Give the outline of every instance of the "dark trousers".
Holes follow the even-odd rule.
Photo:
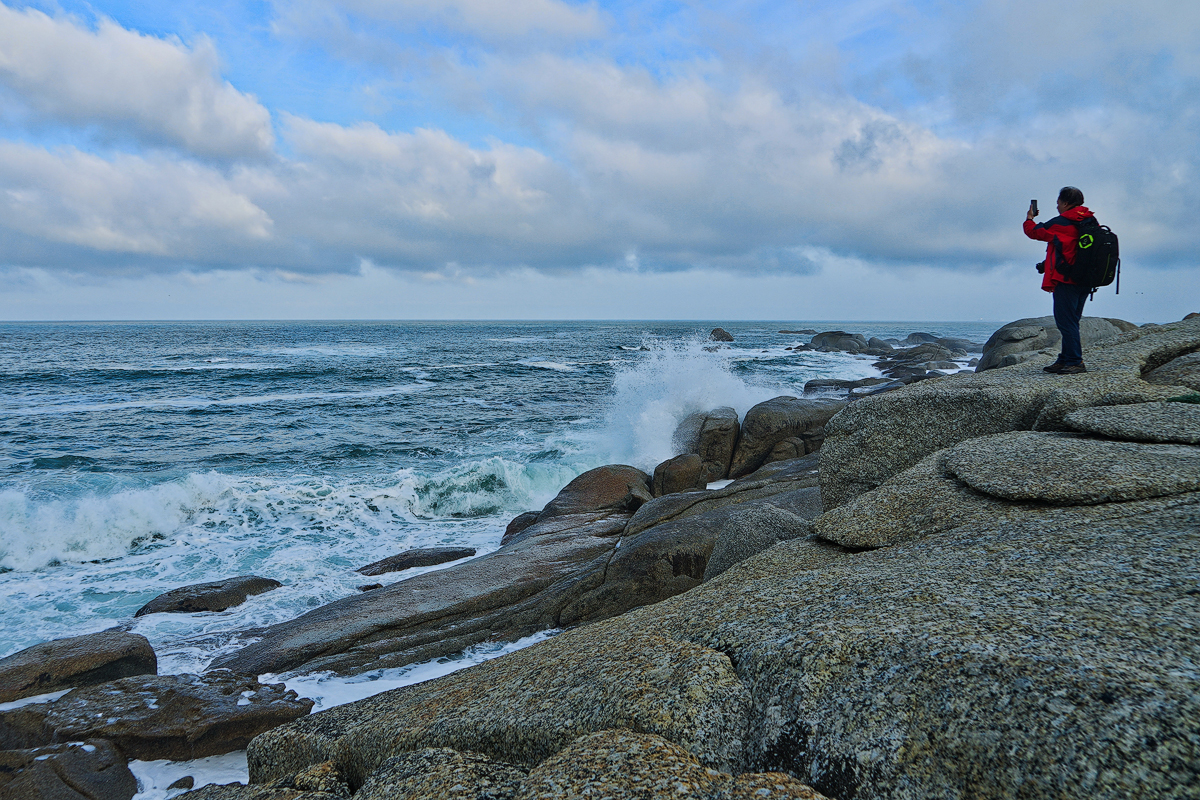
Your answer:
[[[1059,283],[1053,291],[1053,312],[1056,325],[1062,337],[1061,352],[1058,358],[1060,362],[1068,366],[1082,363],[1082,349],[1080,335],[1080,322],[1086,301],[1091,289],[1071,284]]]

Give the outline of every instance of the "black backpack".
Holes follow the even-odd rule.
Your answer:
[[[1079,233],[1073,264],[1067,262],[1063,255],[1061,242],[1056,239],[1057,253],[1056,268],[1073,283],[1093,289],[1111,284],[1116,280],[1116,293],[1119,294],[1119,281],[1120,265],[1118,236],[1106,226],[1101,226],[1093,216],[1074,223]]]

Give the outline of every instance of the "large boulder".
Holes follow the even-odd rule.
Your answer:
[[[1093,348],[1088,357],[1089,372],[1071,377],[1043,373],[1041,367],[1053,359],[1048,355],[1006,369],[928,379],[897,391],[857,399],[825,425],[826,438],[820,452],[822,498],[828,511],[877,486],[931,454],[969,438],[1020,430],[1066,430],[1065,415],[1081,408],[1167,400],[1181,391],[1179,387],[1151,384],[1142,379],[1142,370],[1200,348],[1200,321],[1191,320],[1163,326],[1142,327]]]
[[[672,443],[676,453],[696,453],[701,457],[703,466],[703,479],[706,484],[727,477],[739,431],[738,413],[731,407],[722,407],[710,411],[691,414],[680,423],[673,435]]]
[[[544,507],[539,516],[540,521],[563,515],[594,512],[633,512],[643,503],[652,498],[650,487],[650,477],[635,467],[624,465],[607,465],[590,470],[578,476],[569,483]]]
[[[260,594],[283,586],[279,581],[250,575],[244,575],[218,581],[195,584],[177,588],[158,596],[135,612],[135,617],[153,613],[188,613],[206,611],[222,611],[242,604],[248,596]]]
[[[474,556],[477,551],[473,548],[451,547],[413,548],[355,570],[363,575],[374,576],[418,567],[431,566]]]
[[[1146,372],[1143,377],[1147,382],[1159,385],[1185,386],[1191,389],[1200,391],[1200,352],[1192,352],[1178,357],[1164,364]]]
[[[72,687],[93,685],[124,677],[157,673],[157,658],[149,642],[144,636],[116,629],[38,644],[0,660],[0,703]]]
[[[314,701],[301,698],[282,684],[260,684],[255,678],[223,671],[200,675],[172,675],[131,677],[73,691],[52,702],[28,705],[0,714],[0,749],[21,749],[99,737],[111,741],[129,758],[148,760],[189,760],[243,749],[256,734],[308,714]]]
[[[1027,318],[1008,323],[993,333],[983,347],[983,356],[975,369],[979,372],[1022,363],[1041,354],[1057,355],[1061,342],[1061,336],[1051,315],[1038,318]],[[1085,349],[1104,341],[1114,339],[1124,332],[1136,330],[1138,326],[1119,319],[1083,317],[1080,323],[1081,342]]]
[[[655,468],[653,476],[652,495],[656,497],[679,492],[704,489],[707,483],[705,479],[702,458],[696,453],[685,453],[662,462]]]
[[[0,751],[0,800],[130,800],[138,791],[137,780],[129,769],[124,755],[109,742],[100,738],[27,750]]]
[[[800,438],[806,442],[806,453],[816,452],[824,438],[825,423],[845,405],[844,401],[829,399],[801,399],[790,396],[780,396],[759,404],[747,411],[729,470],[730,477],[737,478],[747,475],[761,467],[776,444],[788,438]]]

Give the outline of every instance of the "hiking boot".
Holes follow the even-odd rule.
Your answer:
[[[1053,363],[1042,368],[1044,372],[1057,374],[1060,373],[1064,366],[1063,361],[1056,361]]]
[[[1085,373],[1087,372],[1086,366],[1082,362],[1078,364],[1061,367],[1057,372],[1057,374],[1066,375],[1071,375]]]

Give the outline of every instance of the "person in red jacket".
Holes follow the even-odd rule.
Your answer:
[[[1094,215],[1084,204],[1084,194],[1077,188],[1068,186],[1061,189],[1057,203],[1059,215],[1045,223],[1035,224],[1033,220],[1037,215],[1031,206],[1024,224],[1024,232],[1029,238],[1047,242],[1046,260],[1037,269],[1043,273],[1042,290],[1053,293],[1053,311],[1056,325],[1061,335],[1061,351],[1055,363],[1043,368],[1047,372],[1062,374],[1079,374],[1087,371],[1083,361],[1080,334],[1080,322],[1085,304],[1091,289],[1074,283],[1063,274],[1061,259],[1073,265],[1079,229],[1073,224]]]

